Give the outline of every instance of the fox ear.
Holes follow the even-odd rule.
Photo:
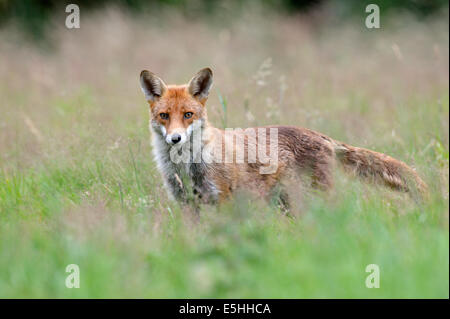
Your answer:
[[[189,93],[201,102],[204,103],[206,100],[213,82],[213,76],[211,68],[204,68],[197,73],[189,82],[188,87]]]
[[[140,75],[140,80],[141,88],[145,96],[146,100],[150,102],[154,102],[163,95],[166,89],[165,83],[157,76],[153,73],[147,70],[143,70]]]

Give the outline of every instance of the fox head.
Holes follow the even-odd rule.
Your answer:
[[[181,145],[188,141],[197,123],[203,123],[206,119],[206,115],[205,104],[207,100],[209,91],[212,85],[212,71],[208,68],[204,68],[197,73],[189,82],[187,85],[166,85],[163,80],[150,71],[145,70],[140,73],[140,82],[143,93],[150,106],[150,121],[155,133],[160,134],[169,145],[177,144]]]

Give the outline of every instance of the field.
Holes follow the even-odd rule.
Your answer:
[[[362,20],[334,21],[322,12],[309,16],[293,16],[248,10],[238,15],[192,19],[166,12],[135,17],[113,8],[84,15],[80,30],[65,29],[62,18],[56,18],[48,35],[51,48],[27,42],[12,24],[0,29],[0,271],[0,298],[206,298],[449,298],[449,52],[448,11],[420,21],[408,15],[383,19],[382,29],[366,29]],[[304,190],[289,217],[276,207],[241,196],[221,207],[202,206],[199,221],[195,221],[175,203],[169,201],[151,155],[147,106],[137,80],[142,69],[150,69],[169,83],[186,83],[196,71],[208,65],[214,70],[215,82],[208,102],[209,120],[218,127],[245,127],[269,124],[295,125],[317,130],[338,140],[391,155],[413,166],[431,188],[430,200],[416,204],[409,196],[355,181],[337,170],[335,189],[327,195]],[[65,288],[66,268],[71,263],[80,267],[80,289]],[[380,288],[366,288],[366,268],[371,263],[380,267]]]

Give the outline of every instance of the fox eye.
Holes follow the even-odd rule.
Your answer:
[[[167,113],[160,113],[161,120],[162,119],[164,119],[165,120],[169,118],[169,114]]]
[[[193,113],[191,112],[187,112],[184,114],[184,118],[189,119],[193,116]]]

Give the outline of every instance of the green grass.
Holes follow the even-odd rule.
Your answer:
[[[306,196],[300,215],[287,217],[274,207],[251,201],[244,196],[220,208],[204,207],[199,222],[195,223],[175,204],[167,200],[152,162],[148,159],[149,147],[139,147],[140,142],[131,140],[108,156],[101,156],[101,151],[87,157],[74,155],[69,159],[52,159],[32,169],[22,171],[14,169],[3,172],[0,177],[0,297],[24,297],[134,297],[175,298],[192,297],[357,298],[391,298],[448,298],[448,271],[449,267],[448,244],[448,201],[437,195],[422,206],[417,206],[404,196],[389,194],[383,190],[348,181],[338,173],[338,189],[326,198],[321,195]],[[65,288],[65,266],[73,263],[80,265],[81,289]],[[376,289],[365,288],[365,266],[376,263],[380,268],[381,287]]]

